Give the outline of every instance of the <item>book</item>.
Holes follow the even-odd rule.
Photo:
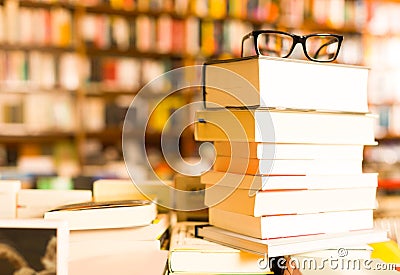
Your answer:
[[[93,229],[118,228],[140,226],[149,225],[156,218],[157,212],[156,205],[150,201],[144,200],[125,200],[123,201],[92,202],[73,204],[58,207],[45,213],[44,218],[47,220],[64,220],[68,221],[70,231],[71,230],[86,230]]]
[[[327,112],[274,110],[260,109],[251,110],[227,109],[210,109],[197,111],[195,115],[195,139],[199,141],[250,141],[272,143],[338,144],[356,144],[371,145],[375,144],[374,137],[374,132],[375,116],[368,114],[332,113]]]
[[[93,183],[93,200],[101,202],[102,201],[109,201],[130,200],[145,200],[149,198],[143,195],[137,187],[131,180],[115,179],[101,179],[97,180]]]
[[[290,176],[275,176],[253,175],[247,175],[214,171],[208,171],[201,176],[201,183],[209,185],[219,185],[234,188],[258,190],[281,190],[316,189],[330,189],[349,188],[372,187],[377,187],[378,181],[378,173],[366,173],[350,175],[341,174],[331,175],[330,174],[324,175]]]
[[[168,250],[139,249],[114,253],[106,255],[89,256],[69,261],[68,267],[71,274],[93,274],[100,275],[117,274],[121,275],[140,274],[164,274],[165,269],[168,256]]]
[[[21,189],[17,195],[17,218],[43,218],[45,212],[62,205],[69,204],[86,202],[92,200],[92,191],[88,190],[51,190],[29,189]]]
[[[185,29],[186,25],[185,21],[181,20],[174,19],[172,25],[172,32],[171,39],[172,37],[171,51],[168,52],[179,53],[185,52],[185,43],[186,36],[188,36],[186,28]],[[192,37],[192,33],[190,36]]]
[[[224,210],[258,217],[268,215],[298,214],[353,210],[370,209],[375,209],[375,203],[376,187],[360,188],[353,188],[309,190],[285,190],[248,192],[250,190],[242,189],[238,189],[216,185],[212,186],[207,185],[205,193],[205,204],[210,207],[214,207]]]
[[[128,254],[133,252],[156,251],[160,251],[160,240],[115,240],[104,239],[100,240],[93,240],[78,242],[69,242],[69,256],[68,260],[71,262],[82,259],[103,256],[111,256],[117,254]]]
[[[203,20],[205,21],[201,21],[200,28],[200,33],[201,47],[200,49],[202,54],[206,56],[210,56],[218,51],[219,44],[218,43],[216,35],[217,33],[216,27],[217,28],[219,22],[215,21],[207,20]]]
[[[377,195],[377,208],[375,214],[376,218],[393,218],[395,221],[400,214],[400,197],[395,194],[389,194],[381,193]],[[380,185],[379,181],[378,183],[378,187]]]
[[[219,0],[215,1],[211,1],[209,4],[208,9],[208,14],[211,18],[218,19],[223,19],[227,17],[227,4],[228,6],[227,0]]]
[[[159,31],[156,36],[156,40],[157,44],[156,48],[158,52],[162,53],[166,53],[171,52],[172,48],[173,36],[173,26],[175,22],[174,21],[169,15],[162,15],[157,19],[156,24],[156,28],[161,31]]]
[[[363,159],[363,152],[364,146],[359,144],[352,145],[342,144],[339,145],[335,144],[294,144],[272,143],[240,142],[216,141],[212,144],[214,144],[216,155],[223,156],[229,156],[243,158],[272,159],[270,158],[279,159]],[[234,148],[234,155],[232,155],[232,148]]]
[[[69,274],[68,267],[68,241],[69,231],[66,223],[62,221],[46,221],[42,219],[0,219],[0,246],[2,253],[0,264],[1,274],[54,274],[65,275]]]
[[[267,239],[296,236],[326,233],[334,233],[345,232],[364,229],[369,229],[373,228],[373,209],[362,210],[344,211],[324,212],[307,214],[291,215],[276,215],[256,217],[223,210],[214,207],[210,207],[209,212],[209,223],[214,226],[238,233],[257,238],[263,239]]]
[[[252,56],[238,59],[218,60],[204,63],[203,90],[206,108],[217,106],[224,107],[256,106],[263,107],[321,110],[328,110],[358,112],[368,112],[367,91],[369,69],[364,67],[329,63],[323,63],[282,58]]]
[[[204,204],[204,191],[205,185],[200,182],[200,176],[191,176],[180,174],[176,174],[174,177],[174,188],[177,190],[188,191],[186,192],[173,192],[174,209],[176,212],[178,221],[184,221],[188,220],[197,221],[208,221],[208,208]]]
[[[335,159],[308,159],[304,160],[290,159],[253,159],[224,156],[219,156],[217,155],[215,159],[213,169],[216,171],[242,174],[263,175],[306,175],[341,174],[358,174],[362,173],[362,160],[344,159],[339,160]]]
[[[0,219],[12,218],[16,218],[17,200],[17,194],[18,192],[21,188],[21,182],[18,180],[0,180]]]
[[[201,274],[205,273],[220,274],[238,273],[253,274],[265,274],[268,270],[258,268],[257,262],[260,257],[257,255],[245,252],[229,247],[195,237],[195,226],[205,224],[198,222],[178,222],[173,228],[171,236],[170,251],[168,262],[168,268],[170,272]]]
[[[186,36],[184,41],[185,45],[185,49],[184,51],[188,54],[195,54],[199,52],[200,50],[200,22],[199,18],[189,15],[185,21],[185,25],[186,33],[190,33],[191,35]],[[181,5],[176,5],[179,6]]]
[[[91,113],[92,115],[86,119],[83,123],[84,127],[84,129],[90,132],[94,132],[103,130],[105,127],[105,106],[106,104],[104,99],[102,98],[98,98],[92,97],[94,98],[87,98],[83,107],[85,113]]]
[[[156,218],[148,225],[131,227],[108,229],[80,230],[74,230],[70,231],[70,243],[79,243],[87,241],[93,241],[112,240],[117,241],[132,240],[158,240],[168,229],[170,225],[170,218],[168,214],[158,214]]]
[[[157,203],[157,207],[158,211],[165,211],[165,206],[173,207],[172,194],[172,181],[165,180],[162,182],[155,180],[144,180],[139,183],[133,183],[132,180],[126,179],[101,179],[95,181],[93,184],[93,200],[98,202],[107,201],[132,200],[151,200]]]
[[[290,255],[331,248],[356,245],[362,245],[386,241],[387,237],[386,232],[382,230],[370,229],[353,231],[351,232],[333,233],[299,236],[264,240],[237,233],[212,226],[197,227],[196,236],[214,242],[234,248],[271,257]]]

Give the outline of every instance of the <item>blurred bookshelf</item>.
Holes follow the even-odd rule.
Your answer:
[[[400,160],[397,147],[400,143],[400,84],[397,80],[400,73],[400,26],[396,23],[400,9],[400,0],[226,0],[107,0],[68,0],[28,1],[5,0],[0,2],[0,164],[3,168],[18,166],[18,159],[24,156],[26,144],[33,144],[34,149],[27,155],[55,155],[57,144],[67,142],[71,160],[77,168],[71,170],[71,177],[80,176],[91,167],[105,165],[108,161],[123,163],[121,135],[124,116],[133,98],[144,85],[166,71],[183,66],[201,64],[207,59],[236,57],[240,55],[241,37],[252,29],[269,28],[292,31],[296,33],[329,32],[343,34],[345,39],[337,62],[370,67],[369,99],[371,111],[380,115],[377,125],[377,138],[381,145],[365,150],[365,168],[370,170],[379,169],[383,180],[392,180],[400,177],[387,170],[396,170]],[[156,149],[160,146],[160,131],[163,121],[157,121],[153,126],[151,119],[145,144]],[[192,157],[197,147],[189,128],[180,139],[183,157]],[[176,95],[171,106],[183,105],[195,99],[201,99],[200,89],[183,95]],[[148,102],[144,102],[143,112],[151,107],[151,94]],[[386,160],[388,150],[399,156]],[[300,51],[294,58],[302,58]]]

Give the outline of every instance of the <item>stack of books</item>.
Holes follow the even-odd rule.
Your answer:
[[[206,185],[205,203],[209,208],[209,226],[200,230],[199,235],[207,239],[238,248],[271,256],[280,256],[340,246],[344,247],[382,241],[386,239],[386,233],[373,230],[373,210],[375,206],[377,175],[373,173],[362,173],[363,146],[375,144],[374,133],[375,117],[368,113],[367,94],[368,68],[354,66],[265,57],[243,58],[205,63],[204,72],[204,91],[205,109],[196,112],[195,137],[197,141],[210,141],[214,143],[216,156],[213,168],[201,177],[201,182]]]
[[[158,270],[158,274],[162,274],[165,268],[168,252],[164,249],[168,242],[169,237],[170,215],[158,212],[157,205],[152,201],[142,199],[130,200],[91,201],[82,203],[64,205],[46,212],[43,219],[49,221],[59,220],[66,221],[70,230],[68,247],[69,251],[68,263],[70,274],[104,274],[112,271],[121,274],[127,274],[140,273],[150,265]],[[127,258],[142,259],[131,263]]]
[[[183,221],[174,225],[171,233],[171,237],[169,253],[168,266],[169,274],[269,274],[269,272],[257,265],[259,256],[254,254],[245,252],[209,241],[195,237],[195,227],[206,224],[205,222]]]

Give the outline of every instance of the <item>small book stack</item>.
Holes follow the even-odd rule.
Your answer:
[[[65,205],[46,212],[44,216],[44,220],[62,220],[67,222],[70,231],[69,244],[69,254],[68,261],[70,274],[103,274],[113,272],[120,274],[142,274],[150,264],[153,268],[157,267],[159,273],[164,270],[167,258],[167,251],[162,249],[168,241],[169,234],[170,218],[168,214],[159,214],[155,203],[149,200],[111,200],[109,201],[91,201],[83,203]],[[126,258],[141,259],[132,263]]]
[[[339,246],[360,245],[371,242],[384,241],[386,235],[373,230],[373,210],[375,206],[377,174],[362,172],[363,149],[364,145],[375,145],[374,130],[375,117],[368,113],[367,93],[368,70],[364,67],[265,57],[243,58],[205,63],[203,72],[205,109],[196,112],[195,133],[196,140],[214,142],[216,157],[212,170],[205,173],[200,180],[206,185],[205,203],[209,208],[209,222],[211,226],[201,232],[208,232],[214,228],[218,230],[211,238],[208,234],[208,239],[254,252],[271,255],[272,250],[268,251],[268,243],[275,244],[284,238],[286,242],[306,242],[295,249],[277,249],[276,253],[291,254]],[[254,240],[274,240],[274,242],[262,242],[262,250],[244,246],[233,244],[233,236],[239,240],[242,236]],[[322,237],[326,240],[315,246],[308,244]]]
[[[190,221],[176,223],[172,228],[168,264],[169,274],[232,274],[271,274],[257,264],[260,257],[254,254],[241,251],[238,249],[232,248],[202,239],[195,237],[195,228],[206,223]]]

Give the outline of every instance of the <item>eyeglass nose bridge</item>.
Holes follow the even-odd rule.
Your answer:
[[[293,42],[292,47],[289,52],[288,56],[292,54],[294,50],[297,45],[297,44],[301,44],[301,45],[303,52],[307,58],[310,58],[307,52],[306,47],[306,41],[308,37],[309,36],[304,36],[296,35],[292,34],[294,35],[291,35],[293,39]]]

